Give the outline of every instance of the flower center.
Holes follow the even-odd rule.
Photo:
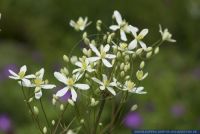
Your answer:
[[[128,81],[127,84],[128,91],[129,90],[133,89],[134,85],[135,86],[134,82]]]
[[[105,87],[108,87],[110,83],[109,82],[108,80],[104,80],[103,82]]]
[[[135,38],[138,40],[141,40],[145,37],[143,35],[139,35]]]
[[[73,86],[74,84],[74,80],[71,78],[69,78],[66,83],[67,83],[68,86]]]
[[[86,70],[87,69],[87,65],[84,61],[82,64],[83,71],[84,70]]]
[[[18,73],[18,74],[21,79],[25,76],[25,72],[23,71],[21,72]]]
[[[34,81],[34,82],[36,86],[40,86],[42,83],[43,85],[43,83],[42,79],[36,78]]]
[[[106,54],[106,52],[102,50],[101,53],[101,58],[105,58]]]

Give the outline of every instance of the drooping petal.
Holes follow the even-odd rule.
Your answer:
[[[147,49],[147,48],[146,44],[142,41],[139,41],[140,46],[145,50]]]
[[[108,61],[106,59],[102,59],[104,65],[109,68],[112,67],[112,64]]]
[[[46,85],[41,85],[41,88],[46,89],[51,89],[57,87],[55,85],[51,84],[44,84]]]
[[[27,69],[26,65],[24,65],[20,68],[20,72],[24,72],[24,74],[27,70]]]
[[[76,84],[73,86],[79,89],[86,90],[87,90],[91,87],[90,86],[86,84]]]
[[[76,101],[77,97],[77,95],[76,91],[72,88],[71,90],[72,98],[73,101]]]
[[[113,88],[109,87],[106,88],[115,96],[116,94],[115,90]]]
[[[89,45],[93,52],[98,56],[100,56],[100,53],[96,47],[92,44]]]
[[[96,61],[100,59],[100,57],[89,57],[91,58],[87,58],[90,63],[91,61],[91,63]]]
[[[116,57],[116,55],[110,54],[106,54],[106,58],[111,59],[117,58]]]
[[[139,34],[138,36],[142,36],[145,37],[148,33],[148,29],[143,29]]]
[[[111,25],[109,28],[114,31],[118,30],[120,27],[117,25]]]
[[[116,10],[114,12],[114,16],[119,26],[122,22],[122,18],[120,13]]]
[[[129,25],[129,28],[133,36],[136,37],[137,36],[138,28],[131,25]]]
[[[129,43],[128,49],[131,50],[136,48],[137,46],[137,40],[135,39]]]
[[[109,44],[105,44],[107,45],[102,49],[106,52],[108,52],[110,48],[110,45]]]
[[[42,96],[42,91],[40,89],[40,91],[35,93],[35,97],[36,99],[40,99]]]
[[[66,84],[67,80],[67,79],[64,75],[59,72],[54,72],[54,75],[57,80],[65,84]]]
[[[127,38],[125,32],[122,30],[120,30],[120,32],[121,40],[126,41],[127,41]]]
[[[93,76],[92,80],[101,85],[104,85],[103,82],[102,82],[98,79],[94,77]]]
[[[64,96],[67,92],[69,88],[70,87],[66,87],[64,88],[59,90],[56,94],[56,96],[60,97]]]
[[[79,61],[78,61],[74,64],[77,66],[81,68],[82,67],[82,63]]]
[[[8,70],[10,74],[16,77],[18,77],[18,75],[14,72],[12,70]]]

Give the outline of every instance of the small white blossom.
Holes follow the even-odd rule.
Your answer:
[[[126,54],[131,54],[136,53],[128,49],[128,44],[126,43],[120,43],[118,47],[113,41],[114,46],[113,44],[113,48],[116,48],[122,52],[124,52]]]
[[[83,90],[88,90],[90,88],[89,85],[85,84],[77,84],[76,81],[77,83],[77,78],[73,77],[74,78],[67,77],[59,72],[55,72],[54,75],[58,81],[59,81],[65,84],[66,86],[62,89],[59,90],[56,94],[56,96],[60,97],[64,96],[67,92],[69,90],[71,90],[72,98],[73,101],[76,101],[77,97],[77,94],[74,88],[80,89]]]
[[[74,64],[80,68],[73,70],[73,73],[76,73],[77,79],[80,79],[86,71],[90,72],[90,73],[96,70],[94,69],[92,69],[92,68],[88,60],[89,59],[83,59],[80,61],[78,61]]]
[[[114,89],[113,88],[113,87],[117,87],[117,82],[116,81],[110,82],[105,74],[102,74],[103,78],[103,80],[101,81],[98,79],[94,77],[91,79],[94,81],[99,84],[100,84],[100,90],[104,90],[107,89],[111,94],[116,95],[116,93]]]
[[[138,70],[136,73],[136,75],[137,79],[141,81],[145,79],[148,75],[148,73],[146,73],[144,74],[142,70]]]
[[[9,76],[9,78],[22,81],[22,86],[29,86],[31,83],[29,79],[35,78],[35,76],[33,75],[26,75],[27,68],[25,64],[24,66],[21,67],[19,72],[17,73],[16,73],[11,70],[9,70],[9,74],[10,72],[11,76]]]
[[[115,10],[113,14],[113,17],[116,19],[117,25],[111,25],[109,28],[114,31],[119,30],[120,30],[120,32],[121,40],[126,41],[127,41],[127,38],[125,33],[129,33],[130,32],[128,24],[125,20],[122,20],[121,14],[117,11]]]
[[[51,84],[46,84],[48,83],[43,80],[44,72],[44,68],[43,68],[41,69],[37,72],[36,71],[35,77],[32,84],[29,86],[27,87],[35,87],[35,97],[36,99],[40,99],[42,96],[42,90],[40,89],[52,89],[56,87],[55,85]]]
[[[84,20],[82,17],[79,17],[76,23],[74,20],[71,20],[70,23],[70,27],[71,25],[74,29],[75,27],[75,30],[80,31],[78,30],[82,31],[88,26],[92,23],[90,22],[88,22],[88,18],[86,16]]]
[[[98,105],[99,101],[98,101],[93,98],[91,98],[91,101],[90,106],[94,107],[94,106]]]
[[[137,85],[135,83],[129,80],[130,81],[126,81],[122,88],[123,91],[127,91],[132,93],[141,94],[145,94],[147,93],[143,91],[144,87],[134,87]]]
[[[176,40],[172,39],[172,34],[168,31],[167,27],[166,30],[165,28],[163,32],[161,25],[159,25],[159,32],[161,33],[162,39],[163,41],[176,42]]]
[[[130,28],[130,30],[135,39],[134,40],[130,42],[128,47],[130,50],[135,49],[138,45],[139,43],[141,47],[145,50],[147,49],[147,48],[146,44],[141,40],[148,34],[148,29],[143,29],[137,36],[137,30],[131,26],[129,26]]]
[[[103,45],[101,45],[100,50],[100,51],[92,44],[90,44],[90,47],[92,50],[96,55],[95,57],[86,58],[91,62],[94,62],[99,60],[103,60],[102,61],[105,66],[110,68],[111,66],[112,68],[112,64],[106,59],[112,59],[116,58],[116,55],[111,54],[107,54],[107,53],[110,49],[110,47],[108,43],[104,48]]]

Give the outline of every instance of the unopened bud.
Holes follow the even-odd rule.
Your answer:
[[[96,25],[96,29],[99,31],[101,31],[101,27],[102,21],[101,20],[97,20]]]
[[[146,58],[150,58],[152,55],[152,51],[151,51],[146,54]]]
[[[72,64],[75,64],[78,60],[77,56],[72,56],[70,60]]]
[[[121,63],[120,66],[120,70],[124,70],[124,63]]]
[[[139,55],[142,53],[143,49],[142,48],[138,48],[140,49],[137,49],[136,54]]]
[[[60,106],[60,110],[63,111],[64,109],[64,105],[62,103]]]
[[[90,44],[90,40],[88,38],[84,38],[83,40],[86,45],[89,45]]]
[[[63,55],[63,59],[65,62],[69,62],[69,57],[67,55]]]
[[[154,51],[155,54],[158,54],[159,52],[159,47],[156,47]]]
[[[40,114],[39,113],[39,108],[38,110],[37,106],[33,106],[33,110],[36,115]]]
[[[47,133],[47,129],[46,125],[43,129],[43,133],[46,134]]]
[[[84,32],[82,37],[83,39],[87,38],[87,32]]]
[[[31,98],[30,97],[28,101],[29,103],[33,101],[33,97],[32,97]]]
[[[130,59],[129,55],[126,55],[125,57],[125,61],[129,61]]]
[[[145,64],[145,62],[143,60],[140,64],[140,69],[144,68]]]
[[[121,71],[120,76],[123,77],[124,77],[125,73],[124,71]]]
[[[75,105],[73,101],[74,100],[68,99],[69,105],[70,103],[73,107]]]
[[[133,111],[135,111],[138,107],[138,105],[136,104],[132,106],[130,110]]]
[[[55,120],[51,120],[53,121],[51,122],[54,127],[55,124]]]
[[[120,58],[121,56],[121,52],[117,52],[117,58]]]

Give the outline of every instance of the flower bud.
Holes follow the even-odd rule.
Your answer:
[[[133,59],[136,58],[136,53],[133,53],[132,56]]]
[[[121,63],[120,66],[120,70],[124,70],[124,63]]]
[[[46,134],[47,133],[47,129],[46,125],[43,129],[43,133]]]
[[[151,51],[146,54],[146,58],[150,58],[152,55],[152,51]]]
[[[143,49],[142,48],[138,48],[140,49],[137,49],[136,54],[139,55],[142,53]]]
[[[147,52],[152,51],[152,47],[148,47],[146,50]]]
[[[156,47],[154,51],[154,54],[158,54],[159,52],[159,47]]]
[[[102,126],[103,125],[101,121],[99,124],[99,126]]]
[[[69,104],[73,106],[75,105],[73,101],[74,100],[68,99]]]
[[[30,97],[28,101],[29,103],[33,101],[33,97],[32,97],[31,98]]]
[[[128,75],[124,78],[127,80],[131,79],[130,78],[130,76]]]
[[[89,45],[90,44],[90,40],[88,38],[84,38],[83,40],[86,45]]]
[[[33,110],[36,115],[40,114],[39,113],[39,108],[38,110],[37,106],[33,106]]]
[[[64,105],[62,103],[60,106],[60,110],[63,111],[64,109]]]
[[[125,57],[125,61],[129,61],[130,59],[129,55],[126,55]]]
[[[120,76],[123,77],[124,77],[125,73],[124,71],[121,71]]]
[[[57,101],[54,97],[52,100],[52,104],[55,105]]]
[[[117,58],[120,58],[121,56],[121,52],[117,52]]]
[[[55,120],[51,120],[53,121],[51,122],[54,127],[55,124]]]
[[[65,62],[69,62],[69,57],[67,55],[63,55],[63,59]]]
[[[144,68],[145,64],[145,62],[143,60],[140,64],[140,69]]]
[[[87,38],[87,32],[84,32],[82,37],[83,39]]]
[[[84,119],[81,119],[80,122],[82,124],[85,122]]]
[[[138,107],[138,105],[136,104],[132,106],[130,110],[133,111],[135,111]]]
[[[99,31],[101,31],[101,27],[102,21],[101,20],[97,20],[96,25],[96,29]]]
[[[75,64],[78,60],[77,56],[72,56],[70,60],[72,64]]]
[[[103,41],[106,41],[107,39],[107,35],[104,35],[103,37]]]

